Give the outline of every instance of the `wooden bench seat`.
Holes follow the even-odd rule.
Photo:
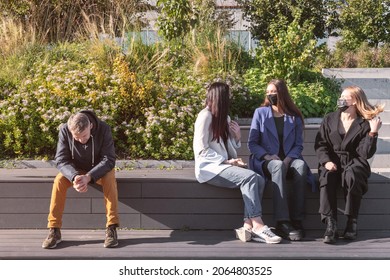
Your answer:
[[[243,213],[243,204],[239,190],[231,190],[198,183],[194,177],[192,168],[177,170],[139,170],[121,171],[117,173],[119,194],[119,208],[121,223],[121,227],[141,229],[231,229],[241,225]],[[19,170],[21,175],[5,180],[0,180],[0,228],[4,229],[33,228],[45,228],[50,199],[52,182],[57,171],[53,168],[48,170]],[[103,197],[100,187],[96,187],[83,194],[76,193],[73,189],[69,189],[67,202],[64,217],[64,228],[83,229],[104,228],[105,219]],[[373,174],[369,181],[369,190],[363,199],[359,227],[363,230],[390,230],[390,188],[390,180],[388,175]],[[306,210],[307,214],[304,224],[306,228],[315,230],[323,227],[319,220],[318,207],[318,201],[319,193],[313,193],[308,189],[306,193]],[[273,225],[271,190],[267,187],[263,201],[263,211],[265,220],[268,224]],[[343,222],[343,218],[340,214],[340,221]]]
[[[207,184],[199,184],[195,179],[193,167],[189,162],[186,168],[178,169],[153,169],[149,168],[129,170],[122,170],[117,172],[119,196],[119,208],[121,227],[141,229],[230,229],[238,227],[242,224],[243,210],[243,204],[240,191],[214,187]],[[39,228],[46,228],[52,183],[57,171],[54,167],[48,168],[0,169],[0,229]],[[378,172],[374,172],[369,179],[369,190],[362,202],[359,226],[360,230],[390,230],[390,169],[385,169]],[[87,193],[81,194],[77,193],[71,188],[68,192],[68,197],[64,215],[63,228],[86,229],[105,228],[105,211],[102,191],[99,187],[90,189]],[[312,193],[308,188],[306,192],[306,218],[303,225],[309,230],[317,230],[323,228],[318,215],[319,193]],[[314,152],[314,138],[319,126],[307,126],[305,132],[304,157],[315,174],[317,163]],[[273,225],[271,189],[267,187],[263,200],[263,209],[264,219],[267,224]],[[249,153],[244,142],[238,154],[246,161]],[[243,129],[243,139],[247,139],[248,129]],[[344,226],[344,218],[340,212],[340,224]],[[339,206],[344,205],[340,194]]]

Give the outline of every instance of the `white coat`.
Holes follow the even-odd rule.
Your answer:
[[[208,108],[206,107],[199,113],[195,123],[193,145],[195,161],[195,175],[198,182],[203,183],[209,181],[225,169],[233,165],[222,163],[226,160],[233,158],[237,158],[237,154],[236,149],[241,147],[241,142],[236,140],[230,135],[227,142],[227,149],[222,139],[220,139],[220,142],[215,141],[211,141],[213,135],[211,129],[212,114]],[[228,117],[228,122],[230,121],[230,117]]]

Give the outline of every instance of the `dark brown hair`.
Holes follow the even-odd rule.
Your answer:
[[[212,115],[212,119],[211,126],[213,136],[212,141],[216,140],[219,144],[220,137],[226,143],[228,138],[229,132],[229,128],[227,120],[229,110],[230,102],[230,90],[228,85],[224,83],[220,82],[215,82],[210,85],[207,92],[206,99],[206,104]]]
[[[289,93],[288,88],[284,80],[280,79],[272,79],[268,84],[267,86],[271,84],[273,84],[277,89],[277,98],[278,96],[277,106],[279,110],[288,115],[299,117],[302,121],[302,123],[304,123],[304,119],[302,114],[301,112],[295,104],[292,99]],[[269,106],[271,105],[267,98],[265,98],[265,100],[262,105],[265,106]]]

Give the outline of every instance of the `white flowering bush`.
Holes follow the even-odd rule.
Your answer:
[[[118,55],[111,69],[103,69],[95,64],[94,60],[86,58],[84,62],[69,60],[53,60],[47,63],[43,61],[37,61],[31,70],[31,74],[25,77],[18,87],[11,89],[4,84],[0,91],[9,93],[3,95],[0,101],[0,141],[2,157],[50,157],[54,156],[58,134],[58,129],[61,123],[66,122],[71,113],[84,109],[93,109],[99,117],[111,125],[118,153],[122,156],[128,155],[135,156],[133,149],[137,151],[143,145],[139,141],[143,137],[136,131],[135,126],[144,124],[143,110],[153,104],[155,90],[150,82],[146,81],[145,86],[139,83],[135,74],[130,71],[122,56]],[[137,141],[137,145],[132,145],[131,141]]]
[[[232,94],[231,116],[250,117],[260,102],[258,94],[253,94],[243,86],[243,78],[232,70],[203,74],[195,71],[186,63],[176,66],[171,55],[164,56],[164,52],[142,58],[142,63],[154,67],[145,67],[134,65],[135,59],[114,48],[104,51],[109,46],[105,46],[97,52],[91,51],[85,43],[74,43],[42,48],[43,53],[35,53],[26,73],[12,79],[13,83],[1,79],[7,75],[0,75],[0,157],[5,158],[54,158],[59,126],[66,121],[71,114],[82,109],[93,109],[98,117],[107,122],[111,126],[118,158],[123,159],[176,159],[189,160],[193,159],[192,143],[194,123],[198,113],[205,105],[205,97],[208,84],[214,81],[225,81],[231,86]]]
[[[59,125],[67,120],[71,113],[78,109],[95,107],[99,103],[104,104],[104,97],[108,95],[105,91],[101,91],[97,85],[96,76],[93,65],[91,65],[87,68],[72,62],[66,61],[61,61],[56,64],[37,63],[32,75],[26,77],[15,91],[6,98],[0,102],[0,127],[1,135],[3,139],[2,143],[5,155],[12,156],[34,157],[38,155],[46,155],[53,154],[57,139]],[[110,115],[105,118],[109,119]]]
[[[145,113],[146,121],[143,130],[143,139],[146,144],[143,157],[149,157],[159,159],[193,159],[192,141],[194,132],[193,128],[197,113],[204,107],[205,93],[204,84],[201,80],[195,79],[189,71],[182,71],[176,74],[175,78],[167,83],[162,84],[162,94],[158,99],[154,105],[148,108]]]

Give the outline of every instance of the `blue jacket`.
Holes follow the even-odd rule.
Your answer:
[[[279,148],[280,144],[276,127],[272,112],[271,106],[257,108],[254,113],[249,134],[248,147],[251,153],[249,164],[250,168],[264,177],[262,166],[265,161],[263,157],[268,154],[271,155],[279,153]],[[283,143],[282,143],[285,156],[294,159],[303,159],[302,155],[303,147],[303,125],[302,120],[298,117],[288,115],[284,115],[284,120]],[[317,189],[314,177],[309,168],[308,169],[308,182],[311,186],[313,191]]]

